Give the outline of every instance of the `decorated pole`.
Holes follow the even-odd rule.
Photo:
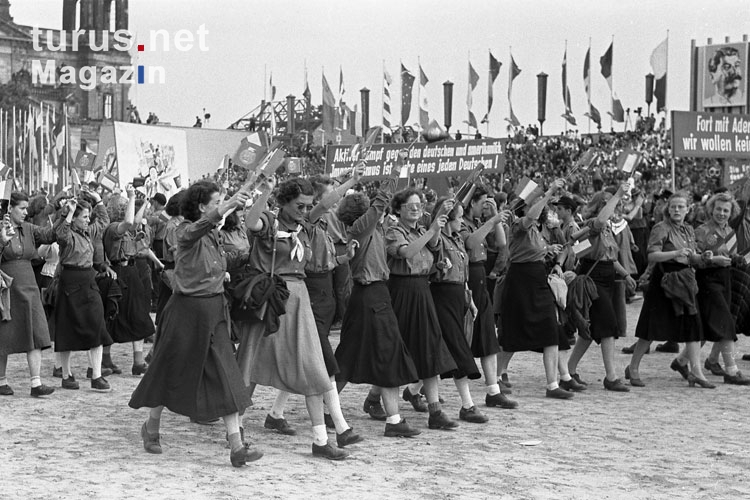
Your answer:
[[[362,135],[365,136],[367,131],[369,128],[369,100],[370,90],[365,87],[360,90],[361,98],[361,105]]]
[[[287,134],[291,137],[295,134],[295,95],[288,95],[286,99],[287,99]]]
[[[452,123],[452,107],[453,87],[453,83],[449,81],[443,82],[444,92],[444,123],[446,128],[446,132],[449,132],[450,127]]]
[[[543,134],[543,124],[545,120],[546,116],[546,100],[547,84],[548,74],[542,72],[537,75],[538,83],[538,120],[540,124],[540,136],[544,135]]]
[[[654,78],[655,78],[653,74],[650,73],[645,76],[645,101],[647,104],[647,116],[650,116],[650,107],[653,101],[654,89]]]

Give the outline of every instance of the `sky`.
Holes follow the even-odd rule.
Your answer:
[[[321,74],[323,70],[334,95],[338,94],[340,68],[344,76],[345,100],[351,107],[360,101],[359,88],[370,88],[370,126],[381,121],[383,67],[394,77],[391,93],[392,122],[400,121],[400,61],[417,77],[419,63],[429,80],[426,89],[429,115],[443,125],[443,81],[454,81],[452,130],[466,131],[469,60],[481,78],[473,94],[473,113],[479,121],[487,111],[488,50],[503,64],[493,88],[494,100],[488,128],[480,124],[482,135],[505,136],[508,112],[508,70],[511,52],[522,73],[513,81],[512,106],[522,124],[537,123],[537,73],[549,74],[544,134],[558,133],[565,128],[560,69],[567,42],[568,82],[579,130],[588,131],[586,96],[583,83],[583,62],[587,48],[591,45],[592,76],[592,103],[602,112],[604,129],[609,130],[610,92],[600,72],[599,59],[614,40],[613,87],[624,108],[646,107],[644,78],[651,70],[649,59],[653,49],[669,35],[667,108],[684,111],[689,108],[690,39],[703,46],[710,37],[716,43],[741,41],[743,34],[750,34],[750,3],[746,0],[541,0],[537,1],[355,0],[129,0],[129,28],[140,43],[148,44],[151,30],[167,30],[171,34],[184,29],[194,33],[204,24],[206,52],[196,46],[187,52],[150,46],[138,55],[137,64],[164,67],[166,82],[132,86],[131,99],[143,117],[154,111],[163,122],[189,127],[204,110],[211,115],[210,128],[225,128],[259,105],[272,73],[278,101],[291,93],[301,99],[306,67],[314,104],[321,104]],[[52,29],[62,28],[62,0],[11,0],[11,12],[17,23]],[[418,121],[416,83],[409,124]]]

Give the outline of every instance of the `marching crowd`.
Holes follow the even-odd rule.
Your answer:
[[[146,452],[161,454],[160,421],[164,407],[198,422],[224,419],[232,465],[239,467],[263,455],[244,441],[243,416],[258,385],[276,388],[276,398],[263,426],[289,436],[297,433],[283,415],[290,394],[303,394],[312,426],[312,455],[337,460],[348,457],[345,447],[362,441],[342,412],[338,394],[350,383],[369,386],[362,408],[374,419],[384,421],[385,437],[414,437],[422,430],[401,415],[399,396],[416,411],[428,413],[428,429],[455,429],[462,422],[482,424],[489,420],[474,400],[468,380],[484,379],[484,407],[514,409],[520,404],[510,398],[513,353],[527,351],[540,352],[546,380],[545,396],[568,400],[589,387],[577,370],[592,341],[601,345],[604,390],[623,393],[646,385],[638,366],[653,341],[685,344],[670,366],[692,387],[715,388],[702,369],[721,376],[726,384],[750,385],[735,363],[737,333],[750,333],[750,307],[732,289],[750,286],[746,255],[750,250],[750,208],[723,188],[696,202],[691,195],[662,189],[647,198],[643,183],[601,182],[598,190],[583,196],[561,177],[523,198],[481,185],[464,185],[457,196],[436,198],[410,186],[398,190],[399,164],[387,179],[358,191],[365,166],[360,161],[343,184],[322,176],[265,180],[252,188],[238,186],[231,197],[214,181],[202,179],[168,199],[161,193],[146,201],[132,188],[104,200],[94,189],[58,194],[53,200],[13,192],[0,231],[0,395],[14,395],[5,374],[8,354],[26,353],[34,398],[51,395],[55,389],[41,381],[42,351],[54,345],[55,373],[65,391],[80,389],[71,369],[71,353],[86,350],[91,390],[110,391],[109,375],[122,372],[108,352],[113,342],[132,345],[132,375],[143,376],[128,404],[149,410],[140,432]],[[615,360],[615,339],[626,335],[625,303],[637,299],[636,288],[645,290],[630,363],[623,371]],[[462,401],[457,422],[444,411],[439,386],[443,378],[452,378]],[[334,351],[328,337],[336,318],[341,320],[340,342]],[[701,345],[712,342],[706,361],[701,361]],[[144,340],[155,342],[149,357],[144,357]],[[336,429],[335,445],[329,442],[326,427]],[[156,308],[156,327],[150,316],[153,301]]]

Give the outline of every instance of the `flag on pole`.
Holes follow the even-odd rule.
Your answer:
[[[532,193],[538,188],[538,184],[529,178],[525,176],[519,181],[519,183],[514,191],[518,198],[527,201]]]
[[[656,109],[657,113],[666,109],[666,96],[667,80],[668,58],[668,37],[656,47],[652,53],[650,59],[650,63],[653,71],[655,82],[654,95],[656,98]]]
[[[571,102],[571,97],[569,88],[567,82],[567,48],[566,48],[562,64],[562,88],[563,98],[565,109],[565,113],[561,116],[566,120],[572,125],[576,127],[577,123],[572,113]]]
[[[479,80],[479,76],[472,66],[470,60],[469,62],[468,68],[469,74],[468,78],[469,83],[467,95],[468,120],[466,123],[471,127],[477,128],[478,124],[477,123],[476,118],[471,109],[473,102],[473,98],[472,94],[477,85]]]
[[[494,82],[498,76],[501,68],[502,63],[496,59],[490,52],[489,55],[489,67],[488,90],[488,101],[487,112],[483,119],[482,119],[481,123],[489,123],[489,116],[493,102],[493,86]]]
[[[596,153],[594,148],[589,148],[580,156],[576,163],[575,167],[586,170],[592,166],[596,158]]]
[[[0,181],[0,199],[5,200],[10,200],[14,185],[14,179],[8,179]]]
[[[322,127],[325,132],[331,133],[334,131],[335,115],[335,99],[329,86],[324,74],[322,75],[322,114],[323,118],[322,123]]]
[[[420,80],[420,86],[419,93],[420,91],[419,106],[419,120],[421,129],[426,130],[429,124],[428,105],[428,101],[426,93],[426,85],[429,81],[420,64],[419,66]]]
[[[251,133],[242,139],[238,147],[232,160],[234,164],[238,165],[246,169],[252,169],[258,164],[267,150],[268,140],[265,134],[259,131]]]
[[[508,93],[509,111],[510,117],[505,119],[512,125],[515,126],[520,126],[520,123],[513,111],[512,104],[512,88],[514,79],[520,74],[521,70],[517,65],[511,54],[511,62],[509,68],[509,80]]]
[[[590,239],[585,239],[576,242],[572,247],[573,252],[575,253],[576,257],[580,259],[582,257],[592,252],[592,244]]]
[[[94,153],[87,152],[80,150],[76,158],[74,165],[75,168],[78,168],[84,171],[91,171],[94,167],[94,163],[96,156]]]
[[[406,126],[410,114],[412,101],[412,94],[415,77],[408,71],[402,63],[401,64],[401,125]]]
[[[383,123],[383,128],[390,132],[391,128],[391,108],[390,91],[390,87],[392,83],[392,79],[390,75],[384,67],[383,72],[383,117],[382,115]]]
[[[302,94],[304,98],[307,102],[308,104],[311,100],[311,94],[309,86],[308,79],[307,68],[305,67],[304,79],[305,81],[305,88]]]
[[[273,83],[273,75],[271,71],[269,82],[269,86],[271,90],[271,97],[270,101],[273,102],[275,98],[276,92],[276,87]]]
[[[340,67],[340,78],[339,85],[338,106],[340,107],[342,106],[345,90],[343,75],[343,70],[341,66]]]
[[[585,56],[583,72],[584,84],[589,108],[589,112],[583,114],[588,117],[598,125],[598,127],[601,127],[601,117],[599,111],[595,108],[591,102],[591,86],[590,63],[590,46]]]
[[[621,102],[617,97],[613,89],[612,67],[613,61],[613,42],[612,42],[606,52],[600,59],[601,73],[607,82],[611,94],[612,106],[612,111],[608,113],[615,122],[624,123],[624,111]]]
[[[620,170],[626,173],[632,173],[637,166],[640,162],[642,154],[630,148],[628,148],[621,153],[618,157],[616,166],[618,170]]]

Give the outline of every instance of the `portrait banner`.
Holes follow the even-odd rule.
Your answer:
[[[747,98],[748,42],[729,43],[699,47],[697,61],[698,66],[697,77],[697,102],[700,109],[708,110],[741,106],[747,106]]]

